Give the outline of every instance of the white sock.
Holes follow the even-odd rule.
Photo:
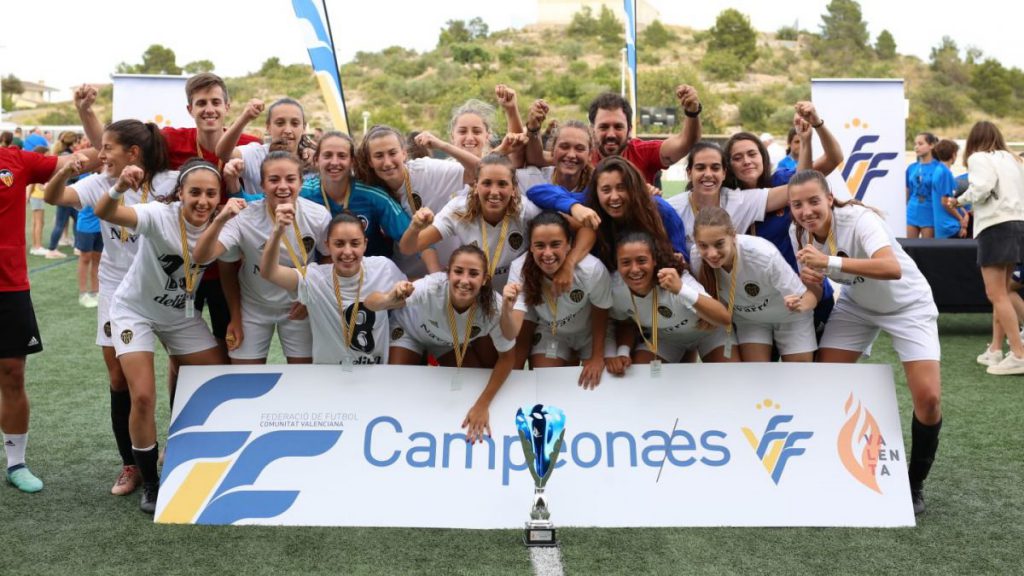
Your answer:
[[[132,448],[133,450],[141,452],[145,452],[150,451],[156,448],[156,444],[154,442],[154,444],[144,448],[138,448],[133,445]]]
[[[24,465],[25,461],[25,454],[27,442],[27,433],[25,434],[4,434],[4,447],[7,459],[7,468],[9,469],[15,466]]]

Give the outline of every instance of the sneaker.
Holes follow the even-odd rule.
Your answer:
[[[63,237],[58,241],[58,246],[73,246],[73,241],[69,238]]]
[[[158,497],[158,492],[159,488],[158,484],[142,483],[142,493],[139,506],[142,511],[148,514],[154,514],[156,508]]]
[[[1024,374],[1024,358],[1018,358],[1010,351],[1002,361],[995,365],[989,366],[987,370],[987,374],[1000,375],[1007,375]]]
[[[124,465],[122,470],[111,490],[112,495],[122,496],[130,494],[136,490],[141,483],[141,476],[136,465]]]
[[[913,509],[915,516],[923,514],[925,510],[925,503],[923,495],[923,488],[911,488],[911,493]]]
[[[985,366],[994,366],[1003,360],[1003,354],[1001,350],[993,350],[989,348],[986,348],[985,352],[979,355],[976,359],[978,364]]]
[[[78,299],[78,303],[82,306],[88,308],[90,303],[89,297],[87,293],[81,293]]]
[[[98,297],[91,293],[85,293],[86,303],[83,305],[87,308],[96,308],[98,305]]]
[[[25,465],[21,465],[7,471],[7,481],[21,491],[27,493],[35,493],[41,491],[43,487],[43,482],[31,473]]]
[[[55,249],[56,250],[48,250],[44,257],[47,259],[62,259],[67,258],[67,255]]]
[[[37,247],[30,249],[29,253],[34,256],[46,256],[49,252],[45,247],[39,246],[41,247]]]
[[[81,254],[81,253],[80,249],[76,248],[73,251],[74,255],[76,256],[80,256]]]

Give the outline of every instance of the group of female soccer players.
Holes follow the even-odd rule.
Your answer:
[[[167,146],[157,127],[130,119],[105,128],[99,150],[104,170],[67,187],[62,182],[77,169],[72,162],[47,186],[47,201],[94,208],[111,239],[103,256],[97,338],[112,376],[112,412],[128,413],[127,434],[115,432],[130,478],[120,478],[115,494],[143,485],[142,510],[153,513],[159,483],[153,350],[159,339],[176,365],[266,362],[275,329],[288,362],[333,364],[348,372],[370,363],[491,368],[490,379],[462,422],[470,442],[490,433],[488,406],[512,369],[580,365],[579,386],[592,390],[606,371],[615,376],[642,369],[659,378],[662,363],[751,361],[856,362],[882,329],[891,334],[914,398],[911,482],[916,510],[923,509],[922,485],[935,453],[941,420],[937,313],[928,284],[872,208],[834,198],[824,176],[841,163],[843,153],[810,102],[796,103],[794,125],[801,141],[798,170],[773,177],[767,151],[756,137],[738,133],[723,147],[708,141],[691,142],[685,152],[689,189],[666,202],[630,161],[595,144],[590,125],[575,121],[562,122],[545,151],[539,135],[548,107],[538,100],[523,123],[513,89],[499,85],[495,95],[508,117],[509,133],[493,151],[493,107],[471,100],[452,115],[449,142],[422,132],[415,142],[448,153],[453,159],[408,158],[404,134],[384,125],[373,127],[358,145],[346,134],[328,131],[317,143],[307,142],[304,112],[298,102],[284,98],[266,108],[269,142],[238,143],[246,124],[263,113],[263,104],[253,100],[216,146],[217,162],[197,144],[198,157],[169,171]],[[206,269],[217,261],[230,318],[218,337],[207,327],[195,298]],[[693,122],[701,110],[693,88],[679,87],[680,102]],[[629,104],[612,100],[611,113],[629,117]],[[816,133],[826,153],[813,160],[811,141]],[[844,285],[837,302],[827,279]]]

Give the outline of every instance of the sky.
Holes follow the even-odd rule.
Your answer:
[[[111,0],[44,0],[40,2],[3,2],[0,6],[0,75],[10,74],[59,89],[56,99],[69,98],[71,87],[84,82],[105,84],[119,62],[138,63],[147,46],[157,43],[175,50],[178,65],[205,58],[214,62],[218,74],[231,77],[258,70],[263,61],[275,55],[284,63],[309,63],[290,0],[177,0],[170,2]],[[422,51],[434,48],[438,35],[446,20],[482,17],[493,31],[535,23],[538,13],[534,0],[433,0],[397,0],[370,2],[347,0],[326,0],[334,36],[342,61],[349,61],[357,51],[377,51],[393,44]],[[961,48],[972,45],[1009,66],[1024,68],[1024,52],[1013,39],[1020,35],[1020,22],[1012,3],[976,0],[968,8],[962,3],[926,1],[861,0],[863,15],[873,39],[884,28],[894,35],[899,52],[927,59],[931,48],[939,43],[944,34],[953,37]],[[706,29],[712,25],[717,14],[730,6],[748,15],[755,29],[770,31],[797,22],[802,29],[818,31],[827,0],[768,1],[762,0],[647,0],[660,11],[662,22]]]

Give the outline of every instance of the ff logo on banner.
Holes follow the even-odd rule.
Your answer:
[[[167,523],[228,524],[250,518],[273,518],[287,511],[294,503],[302,490],[273,490],[245,489],[253,486],[267,466],[281,458],[318,456],[333,447],[341,437],[342,430],[278,430],[262,434],[245,431],[189,432],[189,428],[204,425],[215,409],[228,402],[249,400],[266,395],[279,383],[282,373],[257,373],[253,374],[228,374],[215,377],[198,387],[172,423],[168,432],[167,455],[162,475],[165,480],[179,467],[191,464],[189,471],[162,511],[157,521]]]
[[[764,429],[763,436],[759,440],[749,427],[743,427],[742,431],[748,442],[776,485],[778,485],[788,460],[804,453],[805,449],[801,447],[795,447],[797,442],[811,438],[814,432],[809,431],[789,431],[779,430],[780,426],[793,420],[793,415],[778,414],[771,417]],[[770,399],[766,399],[761,403],[756,405],[757,409],[773,409],[777,410],[782,407]]]
[[[899,450],[886,450],[884,438],[873,414],[857,400],[855,410],[851,411],[855,399],[851,392],[844,406],[844,411],[848,418],[840,430],[837,441],[837,451],[843,465],[855,480],[877,493],[882,494],[878,481],[879,476],[890,476],[887,462],[900,460]]]
[[[847,185],[850,194],[858,201],[862,200],[866,193],[872,180],[888,175],[888,169],[882,167],[883,164],[898,157],[898,152],[873,150],[874,146],[880,139],[880,135],[868,133],[858,137],[848,158],[842,170],[842,176]],[[867,130],[869,125],[858,118],[854,118],[843,125],[847,129],[856,129]]]

